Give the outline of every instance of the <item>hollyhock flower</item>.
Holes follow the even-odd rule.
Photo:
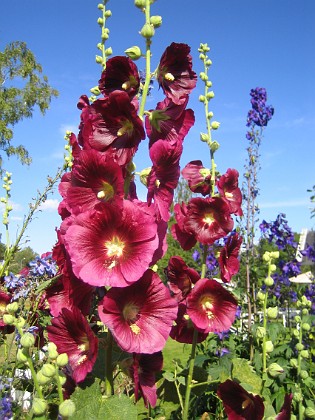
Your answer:
[[[240,264],[238,257],[240,249],[242,242],[242,237],[236,233],[230,235],[227,240],[224,246],[221,250],[219,257],[219,263],[221,274],[221,280],[226,283],[230,282],[232,276],[238,273]]]
[[[109,95],[113,91],[118,90],[122,90],[128,93],[131,98],[136,95],[139,89],[140,84],[140,80],[138,70],[136,65],[130,58],[123,56],[116,56],[107,60],[106,64],[106,68],[103,72],[99,81],[99,88],[101,92],[105,95]]]
[[[195,245],[197,241],[195,235],[189,232],[185,229],[184,225],[187,215],[187,206],[183,202],[181,206],[178,202],[174,207],[175,218],[177,222],[171,226],[171,232],[173,237],[179,242],[181,247],[185,250],[189,250]]]
[[[230,207],[230,212],[242,217],[243,213],[241,208],[242,200],[242,194],[240,189],[238,186],[238,180],[239,174],[237,170],[233,169],[228,169],[226,173],[220,177],[216,184],[217,184],[218,190],[221,196],[226,199]]]
[[[192,268],[188,267],[184,260],[178,256],[174,256],[170,258],[167,269],[167,273],[168,285],[175,299],[179,302],[184,299],[190,291],[192,287],[200,278],[200,276],[198,272]]]
[[[53,342],[57,347],[58,353],[67,353],[71,370],[72,376],[76,383],[81,382],[85,379],[88,373],[92,371],[97,356],[98,346],[98,340],[92,331],[86,319],[77,308],[73,307],[70,311],[68,308],[63,308],[61,314],[57,317],[51,320],[52,325],[48,326],[47,329],[49,341]]]
[[[133,354],[132,364],[128,368],[129,374],[133,379],[135,388],[134,389],[135,400],[138,401],[139,397],[139,390],[143,397],[146,408],[149,403],[151,407],[155,407],[157,400],[157,391],[155,374],[161,371],[163,366],[163,357],[162,352],[158,352],[151,354]]]
[[[195,193],[199,193],[205,196],[210,194],[211,190],[211,177],[210,170],[205,168],[200,160],[196,160],[188,163],[182,171],[183,178],[188,181],[188,185],[191,191]]]
[[[189,129],[193,126],[195,119],[193,110],[189,109],[185,109],[188,102],[188,96],[184,102],[180,105],[174,104],[169,98],[165,98],[163,101],[158,103],[156,109],[146,113],[145,126],[147,135],[149,138],[149,148],[158,140],[164,140],[173,143],[182,142],[185,137],[188,133]]]
[[[161,58],[157,72],[157,80],[165,95],[172,100],[175,104],[179,105],[186,101],[186,96],[193,90],[196,85],[197,79],[197,75],[192,69],[192,58],[190,54],[190,48],[187,44],[173,43],[168,47],[167,47]]]
[[[283,406],[281,408],[280,412],[275,418],[275,420],[286,420],[291,418],[291,406],[293,395],[294,394],[286,394],[284,400]]]
[[[159,239],[157,235],[157,226],[155,218],[147,207],[141,206],[134,202],[124,200],[121,207],[100,203],[95,211],[88,211],[76,217],[66,231],[64,238],[66,249],[70,257],[74,274],[83,281],[94,286],[110,286],[123,287],[138,280],[153,262],[152,258],[159,245]]]
[[[150,150],[150,156],[153,163],[153,166],[147,178],[147,185],[148,189],[147,200],[149,206],[151,205],[153,198],[155,206],[156,206],[161,217],[164,221],[168,221],[170,217],[169,210],[173,200],[174,191],[178,183],[180,172],[179,162],[182,151],[182,145],[179,143],[173,145],[162,140],[160,140],[153,144]]]
[[[217,240],[223,237],[233,229],[233,221],[230,215],[230,210],[228,205],[224,199],[217,197],[212,198],[194,198],[190,200],[187,206],[187,214],[184,220],[184,230],[194,235],[197,241],[203,244],[212,244]]]
[[[82,150],[79,156],[75,161],[71,174],[71,178],[61,181],[59,185],[59,192],[65,200],[66,205],[70,212],[76,215],[85,211],[93,209],[98,202],[110,202],[114,200],[122,200],[124,193],[124,181],[120,166],[106,155],[93,149],[83,151]]]
[[[177,313],[177,303],[175,299],[171,298],[169,290],[161,281],[157,274],[150,270],[147,270],[141,279],[129,286],[122,288],[117,288],[113,287],[108,291],[103,300],[99,305],[98,312],[101,320],[110,330],[119,346],[126,352],[144,353],[151,354],[160,351],[164,346]]]
[[[88,102],[82,105],[87,98],[83,96],[79,106],[82,110],[79,137],[78,135],[79,142],[85,150],[92,148],[101,152],[105,152],[120,165],[125,165],[131,160],[136,151],[141,140],[145,139],[145,134],[142,121],[137,114],[137,111],[126,92],[120,91],[113,91],[108,97],[94,101],[91,105]]]
[[[180,343],[192,344],[195,328],[195,326],[191,320],[187,312],[186,304],[182,303],[179,303],[178,312],[177,317],[172,328],[170,332],[170,337]],[[197,341],[199,343],[203,341],[208,337],[208,333],[202,332],[198,332]]]
[[[228,330],[234,321],[237,308],[237,302],[233,295],[216,281],[212,279],[200,279],[195,285],[187,297],[187,313],[191,319],[198,331],[206,333],[213,332],[220,332]]]
[[[264,415],[264,406],[262,398],[258,395],[254,395],[248,392],[241,386],[237,383],[229,379],[223,383],[219,385],[217,393],[219,397],[223,402],[224,408],[229,420],[262,420]]]

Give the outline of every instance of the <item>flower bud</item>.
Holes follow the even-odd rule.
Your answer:
[[[65,353],[63,353],[59,355],[56,360],[57,366],[62,367],[66,366],[68,364],[69,360],[68,355]]]
[[[97,22],[101,27],[104,23],[104,19],[99,17],[97,20]]]
[[[279,251],[274,251],[270,252],[270,254],[271,258],[276,259],[280,258],[279,257]]]
[[[70,417],[74,415],[75,411],[75,405],[73,401],[71,400],[66,400],[62,402],[59,407],[59,414],[63,417]]]
[[[141,9],[145,8],[146,4],[146,0],[135,0],[134,2],[135,6]]]
[[[274,349],[274,345],[273,345],[272,341],[266,341],[265,345],[266,351],[267,353],[271,353]]]
[[[48,354],[49,358],[53,359],[53,360],[57,358],[58,354],[59,354],[57,350],[57,346],[53,342],[49,342],[47,346],[48,350]]]
[[[276,319],[278,316],[278,307],[269,307],[267,310],[267,317],[270,319]]]
[[[302,351],[304,349],[304,345],[301,343],[297,343],[295,347],[297,349],[295,350]]]
[[[267,250],[263,255],[263,261],[268,262],[270,261],[270,254]]]
[[[207,81],[208,79],[208,77],[206,73],[205,72],[201,72],[199,75],[200,79],[203,81]]]
[[[305,322],[305,323],[302,324],[302,329],[305,331],[309,331],[311,327],[310,324],[309,324]]]
[[[212,81],[209,81],[209,79],[206,83],[206,87],[210,88],[211,86],[212,88]]]
[[[266,333],[266,329],[263,327],[258,327],[256,331],[256,333],[257,337],[261,339],[261,338],[265,337]]]
[[[155,33],[155,30],[153,25],[146,23],[142,28],[140,32],[140,33],[144,38],[149,39],[153,37]]]
[[[299,330],[297,329],[293,329],[293,336],[297,338],[299,337]]]
[[[103,10],[104,9],[104,5],[100,3],[99,2],[98,6],[97,6],[99,10]]]
[[[111,47],[107,48],[106,48],[104,52],[106,57],[110,57],[108,56],[112,55],[113,52]]]
[[[132,60],[138,60],[142,55],[141,49],[137,46],[133,46],[125,50],[125,54]]]
[[[284,371],[284,370],[279,364],[275,363],[271,363],[269,367],[268,368],[268,372],[271,377],[276,377],[283,373]]]
[[[220,146],[218,142],[216,141],[212,141],[210,145],[210,148],[212,152],[214,152],[219,149]]]
[[[25,349],[20,349],[22,348],[18,349],[16,357],[17,361],[18,361],[24,364],[27,362],[28,358],[26,352],[25,354]]]
[[[16,319],[13,315],[9,314],[4,314],[3,317],[3,322],[8,325],[12,325],[14,324]]]
[[[302,311],[302,315],[308,315],[309,314],[309,310],[305,308],[303,308]]]
[[[307,371],[305,370],[301,370],[300,375],[302,379],[305,379],[309,377],[309,375]]]
[[[153,25],[155,29],[156,28],[160,27],[162,24],[162,17],[157,15],[156,16],[152,16],[150,17],[150,21],[151,25]]]
[[[296,402],[302,402],[303,400],[303,395],[299,392],[295,392],[293,395],[293,400]]]
[[[66,382],[67,380],[67,376],[62,372],[59,372],[58,376],[59,380],[59,381],[62,387]]]
[[[23,328],[25,324],[25,322],[26,322],[24,318],[20,317],[16,320],[15,326],[16,325],[18,327]]]
[[[305,411],[305,415],[306,417],[311,419],[315,419],[315,408],[311,407],[306,407]]]
[[[151,171],[151,167],[150,167],[143,169],[140,173],[140,180],[143,185],[147,186],[147,179]]]
[[[200,61],[201,60],[204,60],[206,57],[202,52],[199,56]]]
[[[45,413],[45,412],[47,408],[47,404],[45,400],[41,398],[36,398],[36,396],[33,400],[32,410],[35,415],[36,416],[40,416]]]
[[[264,292],[260,291],[257,293],[257,299],[262,302],[264,302],[266,297],[266,294]]]
[[[212,60],[211,59],[207,59],[205,63],[206,66],[209,67],[212,65]]]
[[[51,377],[53,377],[55,375],[56,371],[56,369],[54,365],[47,363],[46,363],[42,366],[41,371],[44,376]]]
[[[269,287],[273,286],[274,282],[273,278],[269,276],[265,278],[264,281],[265,285]]]
[[[271,272],[275,272],[277,268],[278,267],[274,264],[270,264],[270,270]]]
[[[103,58],[101,56],[97,55],[96,55],[95,59],[96,63],[101,64],[103,62]]]
[[[290,365],[291,367],[296,368],[298,367],[298,363],[297,359],[293,358],[291,359],[290,360]]]
[[[108,18],[112,16],[112,14],[111,10],[106,10],[105,13],[105,17]]]
[[[96,86],[90,89],[91,93],[92,93],[97,96],[100,95],[100,90],[98,86]]]
[[[48,376],[43,375],[42,371],[38,371],[36,374],[37,379],[40,385],[45,385],[51,381],[51,377],[46,377]]]
[[[215,130],[219,128],[220,127],[220,123],[217,121],[213,121],[211,124],[211,128]]]
[[[310,355],[308,350],[301,350],[301,357],[305,358],[305,359],[309,358]]]
[[[205,133],[200,133],[200,140],[204,142],[208,142],[209,140],[209,135]]]
[[[33,346],[35,342],[35,338],[32,333],[27,332],[21,336],[20,343],[24,348],[29,348]]]
[[[205,103],[205,96],[204,95],[200,95],[198,99],[199,99],[199,101],[203,103],[204,101]]]
[[[208,100],[212,99],[216,96],[215,95],[213,91],[209,91],[206,96]]]
[[[8,304],[6,307],[6,311],[11,314],[14,314],[19,308],[18,303],[16,302],[15,302]]]
[[[294,319],[296,323],[300,323],[301,321],[301,317],[297,315],[294,317]]]

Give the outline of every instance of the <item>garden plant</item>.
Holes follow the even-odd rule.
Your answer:
[[[252,88],[247,137],[249,142],[244,191],[239,187],[239,172],[233,168],[218,168],[215,158],[221,147],[213,136],[220,126],[209,106],[215,97],[209,75],[212,63],[208,43],[201,43],[198,50],[202,71],[196,75],[189,44],[172,42],[156,62],[153,37],[162,24],[162,17],[151,12],[159,4],[153,0],[135,0],[135,13],[143,13],[143,25],[138,34],[143,46],[126,46],[125,56],[114,56],[108,43],[111,12],[107,0],[98,5],[101,37],[96,61],[100,66],[100,78],[90,97],[82,95],[77,102],[81,113],[78,133],[66,132],[65,163],[31,204],[19,236],[12,242],[9,231],[10,197],[13,174],[6,172],[3,178],[4,195],[1,200],[4,206],[3,223],[6,230],[5,254],[0,269],[1,392],[0,417],[4,419],[244,419],[249,420],[272,419],[282,420],[315,418],[314,341],[314,283],[298,284],[293,279],[305,269],[296,259],[297,240],[282,213],[274,222],[261,221],[261,238],[255,242],[257,182],[262,134],[274,112],[267,102],[266,89]],[[60,221],[53,250],[35,258],[20,271],[12,273],[9,269],[28,225],[41,204],[56,185],[62,198],[58,209]],[[205,128],[199,135],[207,157],[183,164],[181,157],[188,133],[198,117]],[[136,168],[134,161],[139,147],[146,143],[151,164],[150,168]],[[202,118],[189,107],[189,97],[196,93],[205,112]],[[159,86],[162,97],[152,110],[147,106],[154,96],[154,82]],[[304,252],[311,264],[315,262],[314,243]],[[166,253],[170,239],[178,253]],[[143,201],[137,192],[145,186],[146,197]],[[203,90],[195,93],[198,76]],[[183,193],[175,194],[179,183]]]

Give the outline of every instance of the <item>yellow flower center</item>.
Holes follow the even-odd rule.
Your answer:
[[[214,318],[213,311],[214,308],[213,301],[210,297],[206,297],[202,299],[201,302],[202,309],[205,311],[207,316],[209,320]]]
[[[171,82],[175,80],[175,78],[172,74],[168,72],[168,73],[165,74],[164,77],[167,81]]]
[[[232,199],[233,198],[233,194],[229,192],[226,192],[225,190],[224,194],[227,199]]]
[[[213,215],[211,213],[207,213],[204,215],[203,222],[209,225],[214,221]]]
[[[117,132],[117,136],[119,137],[125,134],[126,134],[129,136],[131,136],[133,132],[133,127],[134,129],[132,122],[129,120],[124,120],[123,122],[122,120],[122,125],[120,129]]]
[[[113,186],[108,183],[104,181],[102,184],[102,189],[97,193],[97,197],[102,200],[107,201],[114,197],[115,192]]]
[[[4,314],[6,310],[6,306],[7,306],[5,303],[1,302],[0,305],[0,314]]]
[[[135,77],[134,76],[130,76],[129,80],[128,80],[122,84],[122,89],[127,91],[128,90],[133,87],[137,86],[137,81]]]
[[[141,330],[139,326],[135,324],[131,324],[130,327],[133,333],[137,335],[141,332]]]

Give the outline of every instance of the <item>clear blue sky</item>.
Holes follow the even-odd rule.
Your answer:
[[[274,220],[279,212],[285,213],[291,227],[298,232],[304,227],[313,229],[315,221],[310,219],[310,203],[307,191],[315,182],[314,158],[315,154],[315,57],[313,52],[315,40],[315,0],[238,0],[200,0],[193,2],[186,0],[157,0],[152,7],[152,13],[162,15],[163,23],[153,40],[153,66],[157,65],[162,52],[173,41],[191,45],[196,73],[201,71],[197,50],[200,42],[208,43],[213,64],[210,75],[216,97],[211,104],[215,119],[222,123],[215,138],[221,145],[216,157],[219,170],[224,173],[228,167],[235,168],[242,174],[246,153],[246,117],[250,104],[249,90],[258,86],[265,87],[268,93],[268,103],[275,107],[275,115],[266,130],[261,149],[260,194],[258,201],[261,208],[260,219]],[[12,200],[15,208],[11,215],[11,234],[13,239],[31,199],[45,184],[46,176],[54,174],[63,161],[64,133],[67,128],[77,132],[80,116],[75,104],[82,93],[89,95],[89,89],[97,84],[101,70],[94,60],[101,33],[96,21],[100,14],[97,8],[97,1],[90,0],[42,1],[1,0],[0,13],[0,51],[9,41],[25,41],[43,67],[51,85],[60,91],[60,98],[54,99],[45,117],[36,111],[33,119],[21,122],[15,128],[14,143],[26,145],[33,159],[31,167],[21,167],[13,157],[4,166],[13,173]],[[122,55],[125,49],[136,44],[143,48],[143,40],[138,33],[143,23],[143,14],[133,6],[133,0],[109,0],[108,7],[113,11],[108,23],[111,32],[107,46],[111,46],[115,55]],[[29,245],[39,253],[50,250],[55,242],[55,227],[59,226],[60,220],[55,207],[60,198],[56,192],[28,230]],[[199,132],[204,130],[203,108],[197,99],[203,87],[199,84],[192,96],[190,106],[195,110],[196,123],[185,140],[182,168],[189,160],[202,159],[205,166],[209,165],[207,148],[199,140]],[[136,160],[138,170],[148,166],[147,144],[143,144]],[[157,99],[153,95],[146,107],[154,108]],[[143,69],[144,61],[137,61],[139,68]]]

